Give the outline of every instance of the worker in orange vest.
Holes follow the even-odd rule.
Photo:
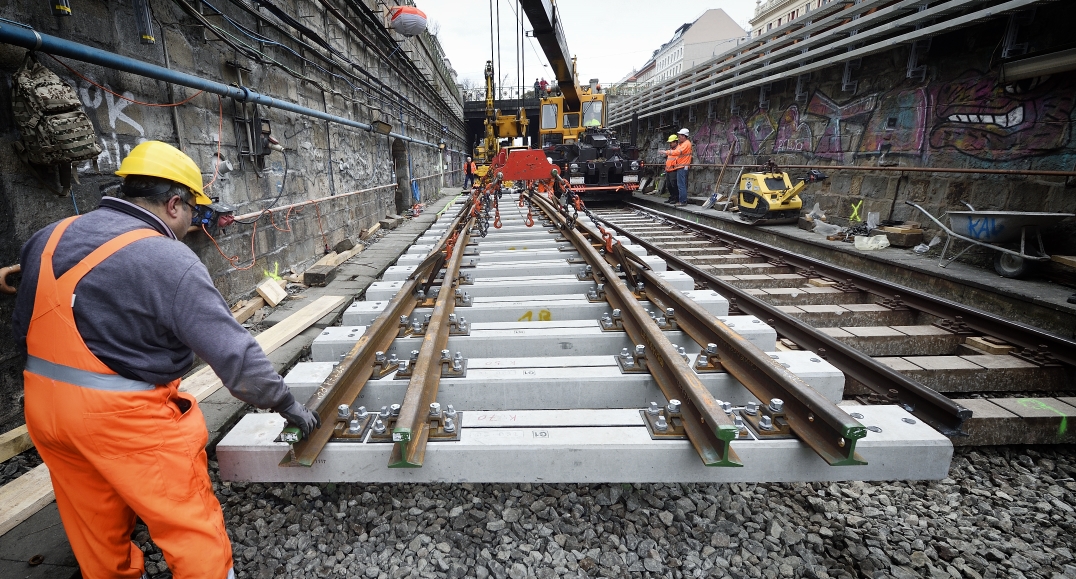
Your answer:
[[[463,191],[467,191],[472,187],[477,174],[477,165],[473,161],[471,157],[467,157],[465,164],[465,178],[463,187]]]
[[[676,206],[685,206],[687,203],[687,173],[691,160],[693,152],[692,142],[689,139],[689,132],[687,128],[683,128],[678,131],[677,136],[678,143],[675,148],[661,152],[668,156],[668,161],[672,161],[672,170],[675,177],[677,189],[679,196]],[[667,161],[667,176],[669,163]]]
[[[146,141],[133,148],[116,173],[124,178],[120,198],[104,197],[97,210],[59,221],[35,233],[21,250],[22,279],[16,298],[13,326],[18,344],[26,352],[24,407],[29,436],[48,466],[61,519],[84,578],[140,579],[145,573],[143,553],[131,539],[137,517],[144,521],[175,579],[234,577],[231,547],[220,506],[208,477],[205,420],[195,397],[179,391],[180,378],[188,371],[196,355],[207,362],[235,398],[262,408],[271,408],[307,434],[320,425],[319,417],[298,403],[250,333],[236,322],[202,262],[181,240],[211,200],[204,193],[200,168],[185,153],[160,141]]]
[[[665,204],[674,204],[678,202],[679,196],[676,186],[676,173],[675,175],[676,158],[667,154],[665,165],[665,177],[663,181],[664,187],[668,194],[668,198]],[[666,151],[662,151],[663,155],[675,149],[678,138],[674,133],[668,137],[667,142],[668,147]]]

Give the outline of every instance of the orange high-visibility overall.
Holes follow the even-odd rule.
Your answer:
[[[205,448],[208,436],[201,412],[194,397],[177,391],[180,379],[158,386],[118,376],[88,349],[76,327],[72,310],[77,282],[91,269],[128,244],[160,234],[147,228],[124,233],[99,247],[57,280],[53,272],[53,254],[60,238],[75,216],[57,224],[42,253],[33,314],[27,337],[28,360],[25,372],[25,414],[30,437],[49,468],[61,519],[84,579],[138,579],[144,572],[143,552],[131,540],[136,515],[146,523],[176,579],[197,578],[223,579],[232,573],[232,552],[219,502],[214,495],[208,475]]]

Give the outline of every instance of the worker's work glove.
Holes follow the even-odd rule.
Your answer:
[[[297,401],[293,399],[290,405],[276,411],[289,422],[288,423],[297,427],[301,430],[304,437],[309,435],[312,431],[321,426],[321,422],[319,416]]]

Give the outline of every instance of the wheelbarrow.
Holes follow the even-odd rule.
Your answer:
[[[947,211],[950,223],[949,228],[919,205],[906,200],[906,204],[916,208],[942,229],[948,236],[942,251],[940,267],[944,268],[970,249],[977,246],[985,247],[995,251],[993,263],[997,274],[1009,278],[1019,278],[1028,272],[1033,262],[1044,262],[1050,260],[1043,247],[1040,228],[1053,225],[1075,215],[1070,213],[999,211],[976,211],[971,205],[964,203],[970,211]],[[946,254],[955,238],[967,242],[968,246],[947,258]],[[1033,231],[1038,250],[1033,254],[1028,253],[1028,230]],[[1018,239],[1020,243],[1019,251],[1008,249],[997,244],[1013,242]]]

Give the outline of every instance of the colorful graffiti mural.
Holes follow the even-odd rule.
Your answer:
[[[1074,85],[1071,75],[1066,75],[1064,81],[1053,78],[1037,78],[1006,85],[1002,85],[979,74],[974,74],[938,88],[934,124],[930,131],[930,147],[938,149],[951,148],[973,157],[993,161],[1003,161],[1043,155],[1065,146],[1068,140],[1074,101]]]
[[[863,156],[905,156],[926,162],[929,155],[952,151],[986,161],[1012,161],[1055,153],[1068,145],[1076,99],[1076,75],[1068,74],[1061,78],[1034,79],[1002,86],[995,78],[973,70],[955,80],[919,86],[901,86],[882,92],[860,96],[841,102],[818,89],[804,105],[794,104],[777,113],[758,108],[750,114],[707,120],[695,129],[695,146],[700,163],[721,163],[734,143],[737,155],[791,154],[803,156],[803,160],[828,159],[846,163]]]

